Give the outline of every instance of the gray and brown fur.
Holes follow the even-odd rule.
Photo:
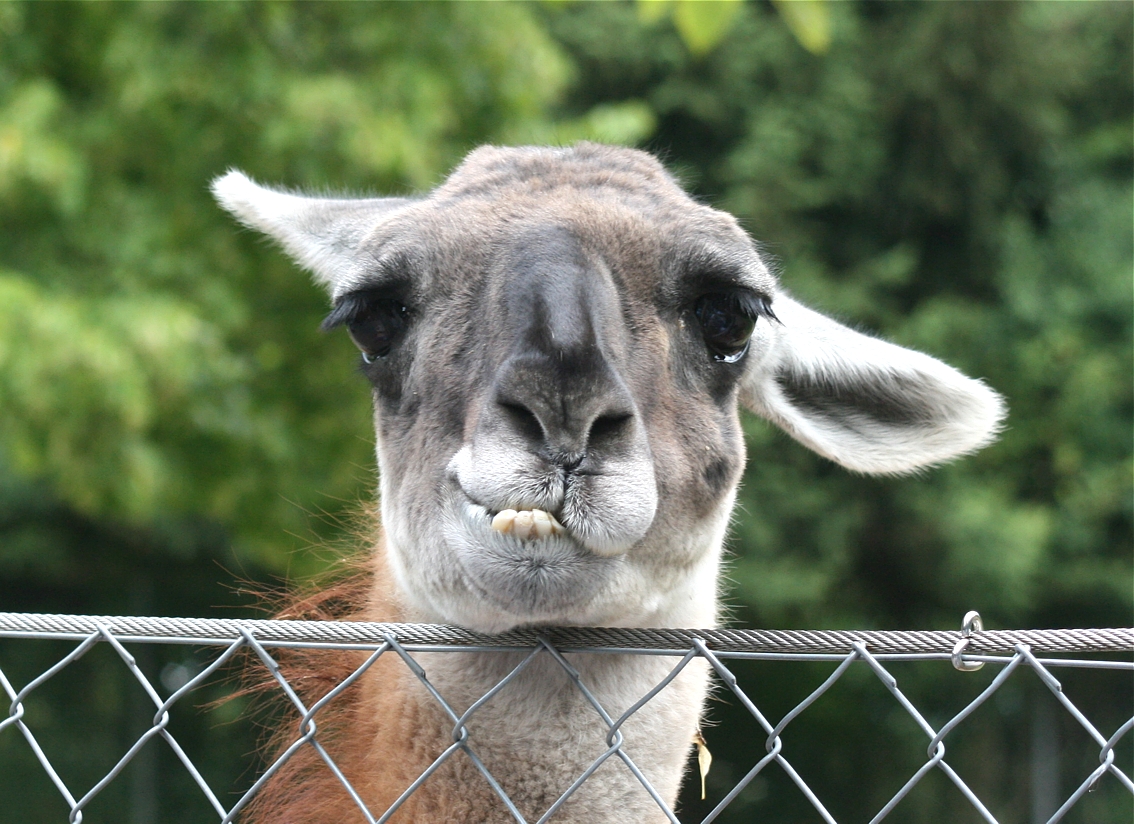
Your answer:
[[[397,341],[362,365],[374,398],[383,529],[373,579],[357,619],[453,623],[487,632],[538,624],[697,627],[715,624],[721,548],[745,457],[739,414],[742,406],[762,415],[817,452],[858,472],[903,473],[972,451],[992,440],[1004,412],[996,393],[928,356],[852,331],[790,299],[733,217],[693,201],[652,156],[632,150],[583,143],[572,148],[480,148],[431,194],[417,199],[317,199],[264,188],[235,171],[214,182],[216,197],[243,222],[273,237],[331,291],[333,325],[357,317],[377,300],[400,309]],[[528,820],[536,820],[606,747],[606,727],[551,658],[545,655],[472,717],[472,746]],[[452,742],[452,723],[398,661],[383,661],[322,720],[329,749],[377,816]],[[707,688],[706,668],[694,665],[624,725],[625,749],[671,806],[676,796]],[[307,754],[268,783],[249,820],[287,824],[363,820],[335,778]],[[512,819],[467,757],[459,753],[414,793],[393,821],[498,823]],[[621,762],[610,758],[552,820],[628,824],[666,820],[658,807]],[[651,657],[574,656],[571,663],[614,718],[664,677],[673,661]],[[460,713],[496,683],[516,661],[492,654],[423,655],[430,680]],[[716,352],[696,307],[721,294],[737,305],[760,307],[746,351],[728,359]],[[488,520],[502,509],[545,509],[563,522],[565,534],[528,542],[490,529]],[[327,684],[349,671],[344,664],[326,663]]]

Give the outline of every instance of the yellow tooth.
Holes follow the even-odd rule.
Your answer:
[[[533,527],[534,523],[533,514],[530,510],[524,510],[516,513],[513,529],[513,533],[522,540],[527,540],[533,531]]]
[[[564,533],[566,529],[551,513],[538,509],[517,511],[513,509],[506,509],[496,514],[491,521],[491,528],[503,534],[513,534],[522,540],[537,539],[543,538]]]
[[[506,534],[513,531],[514,523],[517,516],[517,511],[512,509],[506,509],[496,514],[492,520],[491,527],[495,530]]]
[[[541,538],[549,537],[553,530],[550,514],[538,509],[532,511],[533,524],[536,537]]]

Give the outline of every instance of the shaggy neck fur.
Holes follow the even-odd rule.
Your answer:
[[[520,674],[468,719],[469,745],[528,821],[538,820],[587,767],[606,752],[609,729],[560,662],[545,650],[530,660]],[[454,742],[454,723],[395,652],[386,652],[359,682],[318,714],[319,739],[377,818]],[[662,692],[621,726],[625,750],[670,807],[674,804],[707,687],[704,663],[695,661]],[[304,746],[269,781],[245,811],[241,821],[304,824],[363,820],[355,802],[313,749]],[[468,756],[459,750],[405,801],[390,821],[456,824],[511,822],[515,819]],[[611,757],[575,792],[553,819],[557,822],[632,824],[668,820],[645,789],[617,757]],[[386,565],[379,559],[368,573],[293,603],[279,617],[298,620],[414,621],[415,616],[402,607]],[[676,658],[571,654],[565,661],[612,718],[616,719],[670,672]],[[435,688],[460,716],[525,660],[527,653],[419,653],[414,656]],[[313,650],[282,651],[281,668],[309,707],[363,664],[367,655]],[[282,753],[298,735],[299,716],[294,714],[276,733],[269,750]],[[680,626],[708,626],[709,620],[693,620]],[[713,598],[691,612],[713,609]],[[263,681],[257,689],[270,690],[275,682]]]

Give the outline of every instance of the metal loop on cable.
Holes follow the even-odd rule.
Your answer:
[[[962,653],[970,644],[973,633],[983,631],[983,623],[978,611],[969,611],[964,616],[961,629],[962,636],[953,647],[951,655],[952,664],[957,670],[966,672],[979,670],[984,666],[984,662],[966,662],[962,660]]]

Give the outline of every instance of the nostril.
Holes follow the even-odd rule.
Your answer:
[[[544,437],[543,427],[535,414],[527,407],[522,404],[509,401],[498,401],[499,405],[517,431],[531,441],[542,441]]]
[[[598,447],[624,436],[630,425],[633,416],[629,413],[612,413],[599,416],[592,422],[587,441],[589,447]]]
[[[559,456],[556,461],[566,473],[573,473],[578,469],[586,458],[586,453],[570,453]]]

